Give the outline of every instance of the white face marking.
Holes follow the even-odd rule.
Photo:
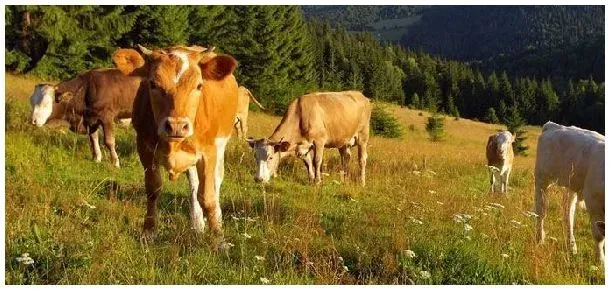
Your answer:
[[[32,123],[39,127],[43,126],[48,120],[51,115],[53,109],[54,99],[54,90],[53,86],[49,85],[37,85],[30,99],[32,108],[33,108],[32,115]]]
[[[274,152],[273,146],[268,145],[261,142],[257,142],[254,147],[255,156],[257,164],[257,169],[255,179],[261,181],[265,183],[269,181],[272,175],[274,175],[276,169],[279,162],[280,157],[278,153]]]
[[[171,54],[180,58],[181,62],[181,68],[179,72],[177,74],[175,79],[175,83],[178,83],[183,74],[187,71],[190,65],[190,64],[187,52],[179,51],[175,51],[177,52],[172,52]]]
[[[199,184],[199,181],[196,166],[191,166],[187,171],[187,177],[189,182],[191,193],[191,206],[190,211],[191,223],[192,229],[199,232],[203,232],[205,229],[205,219],[203,214],[203,210],[200,205],[197,196]]]

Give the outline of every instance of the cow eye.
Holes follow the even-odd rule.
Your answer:
[[[197,90],[202,90],[203,86],[202,82],[201,84],[200,82],[197,87]]]

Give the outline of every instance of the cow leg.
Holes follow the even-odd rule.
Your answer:
[[[321,176],[321,171],[323,160],[324,145],[323,142],[315,141],[314,142],[314,156],[315,178],[315,182],[316,184],[320,184],[322,180]]]
[[[490,192],[491,194],[495,193],[495,186],[494,186],[496,181],[495,180],[495,173],[490,168],[490,185],[491,183]]]
[[[348,173],[349,166],[349,162],[351,159],[351,152],[348,146],[345,146],[338,149],[340,154],[342,166],[341,172],[340,173],[341,177],[341,181],[344,182]]]
[[[547,213],[548,203],[546,191],[549,185],[545,180],[545,178],[540,178],[539,176],[535,176],[535,210],[537,215],[536,220],[536,242],[540,243],[544,242],[545,237],[544,226],[544,219]]]
[[[218,236],[222,236],[220,206],[216,191],[216,172],[217,154],[215,148],[211,150],[206,151],[202,160],[197,164],[197,168],[199,179],[204,181],[199,183],[199,188],[197,197],[200,205],[205,211],[209,225],[213,233]]]
[[[106,146],[110,152],[111,157],[111,161],[115,167],[120,168],[119,160],[118,155],[116,151],[115,144],[115,139],[113,133],[113,123],[111,119],[110,121],[106,121],[102,122],[102,126],[104,133],[104,141]]]
[[[574,235],[574,224],[575,214],[577,199],[577,194],[568,190],[567,189],[563,196],[563,215],[564,237],[567,245],[573,254],[577,254],[577,248]]]
[[[246,119],[245,117],[240,120],[241,135],[242,137],[240,138],[247,138],[248,127],[247,122],[247,117]]]
[[[313,153],[309,152],[304,156],[302,158],[303,162],[307,169],[310,182],[313,183],[315,182],[315,171],[312,159],[312,154]]]
[[[144,223],[144,235],[152,235],[156,228],[157,224],[157,203],[162,184],[162,181],[158,167],[154,162],[154,155],[155,154],[145,149],[144,141],[137,141],[137,147],[140,160],[144,168],[145,174],[145,188],[147,196],[147,211]]]
[[[604,253],[605,241],[605,234],[597,223],[601,221],[605,221],[605,200],[603,192],[596,194],[589,189],[587,189],[585,184],[585,189],[583,192],[583,196],[585,200],[586,207],[589,214],[592,233],[593,238],[595,245],[595,252],[598,258],[598,260],[603,266],[605,257]],[[602,196],[601,200],[596,198]]]
[[[88,127],[88,132],[89,136],[90,146],[92,153],[94,161],[98,163],[101,162],[102,157],[101,148],[100,150],[98,131],[98,127],[99,126],[96,125]]]
[[[240,139],[243,137],[245,137],[241,131],[240,133],[241,121],[239,117],[236,117],[234,123],[234,129],[239,140]]]
[[[367,151],[368,137],[367,135],[367,139],[359,140],[358,145],[358,153],[360,169],[360,173],[361,185],[365,187],[366,173],[366,165],[368,156]]]
[[[187,170],[187,175],[190,187],[191,193],[191,204],[190,213],[192,229],[198,232],[204,232],[205,228],[205,219],[203,215],[203,210],[198,200],[197,195],[199,187],[199,180],[196,165]]]
[[[510,177],[510,173],[511,169],[509,167],[504,173],[502,177],[502,192],[507,194],[508,192],[508,178]]]

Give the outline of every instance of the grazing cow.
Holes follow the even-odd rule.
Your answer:
[[[236,59],[228,55],[216,54],[204,48],[179,46],[163,50],[149,50],[140,46],[142,54],[132,49],[119,49],[113,56],[116,65],[124,74],[141,76],[146,79],[134,102],[132,118],[132,122],[137,134],[137,149],[145,174],[145,186],[148,199],[144,230],[145,236],[151,236],[156,228],[157,222],[157,202],[162,183],[160,172],[160,164],[168,171],[170,180],[176,180],[181,173],[186,171],[191,188],[191,207],[190,211],[192,227],[201,233],[205,229],[204,210],[209,224],[216,237],[222,240],[221,211],[219,199],[220,187],[224,177],[224,152],[228,141],[232,133],[237,107],[238,86],[233,72],[237,65]]]
[[[501,131],[489,137],[486,148],[486,155],[491,176],[491,187],[490,192],[494,193],[498,191],[505,194],[508,190],[508,184],[509,178],[512,168],[514,156],[512,145],[515,139],[509,131]]]
[[[543,126],[542,133],[538,139],[538,144],[535,171],[535,204],[537,217],[536,226],[536,236],[537,242],[543,242],[545,238],[544,225],[548,204],[546,191],[550,184],[554,182],[568,189],[564,196],[564,203],[563,222],[566,241],[573,254],[577,251],[576,243],[573,232],[575,213],[577,200],[584,200],[589,215],[593,238],[596,244],[596,252],[599,259],[603,264],[604,256],[604,231],[600,231],[605,226],[605,191],[604,170],[605,137],[595,132],[571,126],[567,127],[550,122],[548,122]]]
[[[248,142],[254,150],[257,161],[257,171],[255,177],[256,181],[268,182],[277,167],[282,153],[291,152],[304,160],[308,169],[309,177],[312,182],[320,183],[324,148],[338,148],[341,156],[342,166],[341,179],[345,178],[351,154],[349,148],[356,145],[359,149],[360,177],[361,184],[365,186],[365,172],[371,111],[370,101],[359,91],[345,91],[343,92],[328,92],[314,93],[302,96],[291,102],[287,111],[273,133],[269,138],[257,140],[249,138]]]
[[[235,131],[237,132],[238,138],[246,138],[248,129],[247,123],[249,108],[250,99],[260,108],[264,111],[264,108],[256,99],[251,92],[246,88],[240,85],[238,93],[238,109],[234,125]]]
[[[124,119],[131,118],[131,114],[133,102],[140,86],[141,78],[136,76],[126,76],[116,69],[95,69],[80,74],[71,80],[65,81],[55,86],[45,85],[37,86],[32,97],[32,102],[34,106],[33,123],[39,126],[43,125],[49,117],[62,117],[70,123],[71,130],[75,132],[88,133],[93,157],[96,162],[100,162],[102,158],[97,130],[101,126],[104,133],[104,142],[110,152],[112,162],[116,167],[120,167],[119,161],[115,146],[115,139],[113,133],[113,124],[115,119]],[[48,105],[52,95],[57,105]],[[68,112],[63,108],[69,108]]]

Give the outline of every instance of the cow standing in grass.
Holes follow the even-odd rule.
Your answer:
[[[365,172],[371,112],[371,103],[360,91],[345,91],[343,92],[324,92],[308,94],[300,97],[291,102],[287,111],[273,133],[269,138],[257,140],[249,138],[248,142],[254,150],[257,161],[257,171],[254,179],[264,182],[268,182],[273,173],[270,169],[274,163],[273,169],[277,168],[277,164],[282,157],[282,153],[291,152],[304,160],[308,170],[310,181],[321,184],[321,172],[324,148],[338,148],[341,156],[342,167],[341,178],[345,178],[351,154],[349,147],[357,146],[360,166],[360,183],[365,186]]]
[[[248,125],[248,117],[250,100],[252,100],[260,109],[264,110],[264,108],[256,99],[250,91],[250,90],[240,85],[238,93],[238,109],[234,125],[235,130],[237,133],[239,139],[247,137]]]
[[[490,192],[493,193],[497,192],[506,193],[508,190],[509,178],[512,168],[514,156],[512,145],[515,140],[512,134],[508,131],[501,131],[489,137],[486,148],[486,155],[489,169],[491,174],[490,179],[491,187]]]
[[[596,245],[595,249],[600,262],[604,263],[605,191],[604,173],[605,169],[605,137],[593,131],[585,130],[574,126],[568,127],[548,122],[543,126],[542,133],[538,139],[538,144],[535,171],[535,204],[537,217],[536,226],[536,239],[540,244],[545,238],[544,225],[548,204],[546,191],[551,183],[555,183],[568,189],[564,195],[563,221],[565,237],[572,254],[576,254],[577,249],[573,231],[577,200],[584,200],[589,215],[593,238]]]
[[[101,126],[104,133],[104,143],[110,152],[111,160],[115,167],[120,167],[113,131],[115,119],[130,119],[134,99],[138,91],[142,78],[135,76],[126,76],[116,69],[96,69],[79,74],[74,78],[54,86],[43,84],[36,86],[34,93],[31,98],[33,109],[32,120],[33,124],[40,126],[44,125],[48,119],[64,119],[70,123],[70,129],[75,132],[88,133],[93,157],[96,162],[100,162],[102,157],[101,150],[99,144],[98,130]]]
[[[120,49],[113,56],[116,65],[125,75],[143,77],[145,81],[135,100],[132,121],[137,134],[136,140],[138,153],[145,172],[145,185],[147,197],[147,211],[144,223],[144,236],[150,236],[157,227],[157,203],[162,183],[160,165],[168,171],[170,180],[176,180],[181,173],[186,172],[191,186],[191,208],[190,212],[193,229],[200,232],[204,231],[205,223],[203,212],[207,213],[207,220],[213,232],[222,240],[221,211],[219,198],[221,185],[224,177],[224,152],[232,131],[237,109],[238,86],[233,73],[237,63],[233,57],[226,55],[219,55],[200,47],[175,47],[165,50],[149,50],[140,46],[143,55],[132,49]]]

